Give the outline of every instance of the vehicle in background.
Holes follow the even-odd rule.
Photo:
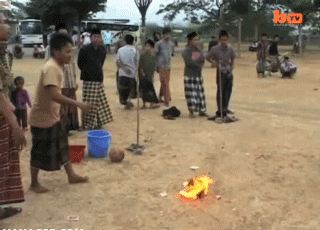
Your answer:
[[[82,21],[81,26],[82,28],[80,29],[82,32],[89,31],[96,28],[100,29],[102,33],[103,34],[108,32],[108,30],[110,34],[111,32],[112,40],[111,42],[113,46],[118,40],[120,36],[123,29],[128,28],[129,32],[135,37],[135,41],[139,43],[140,39],[140,27],[137,25],[129,25],[124,23],[129,21],[127,20],[123,20],[124,22],[119,21],[112,22],[108,22],[105,20],[88,20],[86,21]]]
[[[249,51],[254,52],[256,52],[258,47],[259,41],[254,41],[256,42],[252,42],[249,46]]]
[[[18,33],[19,39],[24,47],[34,47],[32,46],[38,45],[38,46],[42,45],[44,40],[43,37],[43,27],[42,22],[41,20],[33,19],[27,19],[25,20],[20,20],[19,22]]]

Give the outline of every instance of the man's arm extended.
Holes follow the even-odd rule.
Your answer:
[[[54,86],[48,86],[47,88],[52,100],[60,104],[67,104],[72,105],[78,107],[83,110],[84,113],[89,112],[89,111],[92,107],[91,105],[81,102],[74,100],[64,96],[59,92],[58,87]]]

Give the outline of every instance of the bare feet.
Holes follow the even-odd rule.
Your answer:
[[[134,104],[132,102],[128,102],[126,106],[125,105],[125,109],[130,109],[134,107]]]
[[[144,105],[140,108],[143,109],[147,109],[146,105]]]
[[[76,175],[74,175],[70,177],[69,176],[68,180],[70,184],[84,183],[88,183],[89,179],[88,181],[88,177],[83,177]]]
[[[201,117],[208,117],[208,115],[204,112],[200,112],[199,115]]]
[[[28,131],[29,129],[27,127],[22,129],[25,131]]]
[[[193,112],[189,112],[189,118],[195,118],[196,117]]]
[[[156,104],[151,104],[150,107],[152,109],[160,108],[160,105]]]
[[[37,193],[41,193],[39,194],[44,193],[48,193],[49,191],[48,189],[44,187],[39,184],[35,185],[31,185],[29,190],[34,192]]]

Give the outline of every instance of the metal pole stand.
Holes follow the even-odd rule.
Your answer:
[[[219,77],[218,75],[219,79],[219,83],[220,95],[220,118],[217,117],[215,120],[216,123],[220,124],[224,123],[223,111],[222,104],[222,83],[221,79],[222,81],[221,72],[221,60],[219,60],[219,67],[218,65],[219,71],[218,70]]]
[[[145,149],[145,146],[139,144],[140,126],[140,83],[139,76],[138,74],[137,81],[137,98],[138,102],[137,109],[137,143],[134,143],[130,145],[127,149],[129,151],[133,152],[135,154],[140,155],[142,154],[144,149]]]

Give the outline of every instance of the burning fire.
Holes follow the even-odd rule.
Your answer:
[[[186,182],[183,184],[185,187],[186,188],[179,193],[182,197],[195,200],[200,198],[208,194],[210,185],[213,185],[213,180],[207,175],[201,175],[203,176],[198,176],[192,179],[188,182]]]

